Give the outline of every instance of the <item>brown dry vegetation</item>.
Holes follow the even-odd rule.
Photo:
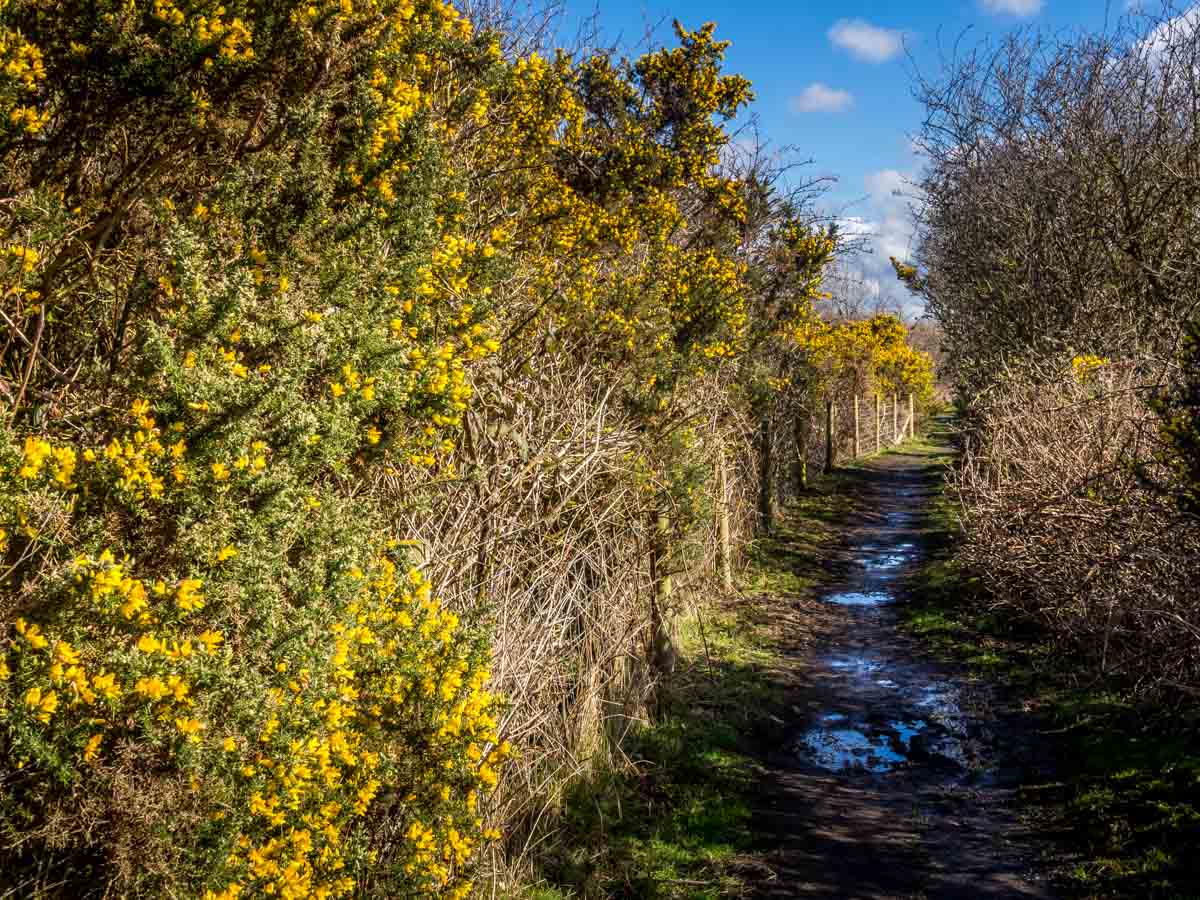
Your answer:
[[[927,115],[920,142],[927,155],[914,267],[895,260],[898,275],[923,297],[945,334],[944,372],[955,385],[962,429],[962,455],[948,487],[962,537],[945,569],[945,597],[930,618],[972,651],[983,642],[993,671],[1009,668],[1032,705],[1052,716],[1064,746],[1062,782],[1045,790],[1067,801],[1051,818],[1077,842],[1069,884],[1085,897],[1193,897],[1198,879],[1193,849],[1200,834],[1197,700],[1200,692],[1200,524],[1195,503],[1200,443],[1197,320],[1200,309],[1200,36],[1195,11],[1166,6],[1157,15],[1134,15],[1098,34],[1046,35],[1027,30],[954,57],[940,75],[918,84]]]
[[[1164,430],[1160,399],[1180,384],[1195,359],[1182,356],[1185,332],[1200,308],[1200,233],[1194,215],[1200,192],[1200,33],[1189,16],[1168,8],[1160,16],[1126,19],[1107,33],[1055,38],[1025,31],[960,56],[918,90],[928,112],[921,141],[930,163],[923,179],[917,269],[897,265],[900,276],[922,295],[945,333],[945,370],[956,386],[966,423],[963,466],[954,485],[966,532],[963,559],[985,578],[997,604],[1039,623],[1081,655],[1081,670],[1141,691],[1183,699],[1200,690],[1200,600],[1195,579],[1200,522],[1178,502],[1188,489],[1177,459],[1180,446]]]

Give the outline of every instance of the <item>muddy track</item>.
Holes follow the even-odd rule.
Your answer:
[[[756,886],[759,897],[922,898],[1043,898],[1055,896],[1038,870],[1039,844],[1013,811],[1013,792],[1024,779],[1043,777],[1047,757],[1031,721],[990,686],[972,678],[963,668],[934,660],[900,626],[900,605],[912,599],[908,578],[923,558],[921,511],[936,489],[940,472],[926,457],[893,453],[849,474],[864,512],[844,530],[836,581],[803,603],[820,623],[818,634],[790,659],[791,713],[779,745],[765,752],[765,774],[754,814],[769,872]]]

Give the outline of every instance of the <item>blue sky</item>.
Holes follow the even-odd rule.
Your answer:
[[[748,77],[755,86],[755,110],[764,134],[773,145],[796,145],[798,158],[812,158],[811,174],[834,175],[838,181],[824,200],[829,209],[871,234],[873,253],[852,263],[887,294],[901,296],[891,279],[887,256],[904,254],[911,234],[906,201],[892,194],[919,171],[920,161],[912,152],[909,138],[920,126],[922,109],[912,96],[911,71],[936,75],[941,55],[951,53],[956,40],[971,45],[1015,28],[1031,26],[1052,31],[1102,28],[1125,11],[1123,0],[954,0],[900,4],[861,2],[828,3],[733,0],[566,0],[566,12],[559,29],[568,44],[580,20],[596,12],[605,41],[642,51],[648,26],[656,26],[650,38],[660,44],[670,42],[673,17],[690,29],[714,20],[718,37],[733,41],[727,56],[728,70]]]

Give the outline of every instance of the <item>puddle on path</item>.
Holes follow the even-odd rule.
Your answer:
[[[805,755],[811,757],[817,766],[834,771],[860,768],[872,772],[883,773],[906,761],[906,755],[893,749],[893,742],[887,734],[877,735],[851,727],[818,727],[808,730],[800,737],[798,749]]]
[[[827,662],[831,668],[841,671],[848,671],[861,676],[866,676],[881,668],[881,663],[860,654],[847,654],[830,657]]]
[[[892,602],[894,598],[889,593],[877,591],[844,591],[827,595],[824,599],[828,602],[845,606],[864,606],[868,607],[885,605]]]
[[[918,499],[907,488],[882,494],[884,505],[847,536],[838,556],[838,580],[817,595],[830,626],[805,660],[805,682],[792,708],[796,718],[777,747],[783,797],[770,799],[780,840],[780,881],[763,895],[793,897],[791,886],[826,884],[835,896],[914,896],[918,886],[937,886],[930,896],[1049,897],[1036,887],[1026,892],[1025,851],[1015,845],[1020,829],[1001,808],[1013,764],[1003,749],[989,691],[960,677],[957,668],[926,657],[919,642],[900,627],[901,581],[923,556],[918,530]],[[913,868],[911,876],[890,871]],[[915,829],[909,815],[923,823]]]
[[[927,710],[929,715],[953,731],[965,732],[965,718],[960,708],[957,688],[950,681],[934,681],[922,687],[922,697],[916,705]]]
[[[958,687],[906,656],[902,647],[881,639],[893,628],[874,617],[860,619],[848,640],[821,660],[830,672],[839,676],[836,696],[830,696],[825,712],[809,722],[808,727],[791,740],[791,752],[811,765],[835,772],[852,771],[885,774],[909,765],[953,770],[959,773],[968,768],[967,718],[961,708]],[[913,515],[910,510],[892,510],[885,514],[887,533],[878,533],[855,548],[853,555],[860,568],[844,589],[824,595],[825,602],[853,608],[885,607],[897,601],[887,585],[920,554],[908,531]]]
[[[962,772],[971,768],[967,724],[956,685],[949,680],[929,680],[930,674],[906,660],[890,659],[876,652],[832,654],[823,661],[834,672],[850,676],[844,683],[834,709],[819,715],[811,726],[792,741],[792,752],[811,764],[830,771],[864,771],[883,775],[909,763]],[[838,706],[854,713],[837,711]]]
[[[869,553],[860,559],[861,564],[870,572],[886,572],[890,570],[899,568],[909,562],[915,550],[914,543],[902,543],[888,550],[878,550],[874,548],[863,548]]]
[[[794,744],[794,752],[818,767],[832,771],[862,770],[878,774],[887,773],[911,761],[924,762],[951,762],[955,768],[967,768],[967,759],[961,735],[949,731],[937,721],[918,717],[895,719],[879,725],[852,722],[844,713],[828,713],[820,717],[817,724],[803,732]]]

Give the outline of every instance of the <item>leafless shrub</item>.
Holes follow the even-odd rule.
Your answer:
[[[486,615],[492,626],[494,683],[507,702],[503,732],[522,753],[508,768],[491,813],[507,833],[510,855],[497,869],[521,869],[531,849],[553,837],[562,792],[576,777],[623,764],[621,737],[639,722],[646,722],[655,671],[648,663],[650,522],[635,473],[635,457],[647,449],[636,418],[624,409],[601,367],[562,356],[542,360],[536,370],[478,399],[458,461],[461,477],[432,485],[390,485],[396,496],[409,498],[397,511],[399,531],[417,540],[441,593],[467,616]],[[703,591],[711,595],[717,563],[718,453],[727,459],[726,503],[734,544],[743,543],[753,530],[754,456],[744,435],[749,428],[732,408],[685,404],[706,410],[693,424],[699,440],[697,451],[713,474],[703,486],[708,514],[677,541],[671,569],[679,576],[674,602],[682,608]]]
[[[981,576],[996,605],[1039,623],[1084,660],[1080,671],[1125,684],[1149,696],[1200,690],[1200,526],[1177,503],[1180,484],[1165,459],[1152,402],[1178,379],[1177,359],[1183,335],[1200,310],[1200,117],[1200,36],[1195,13],[1167,6],[1157,15],[1128,17],[1100,33],[1049,36],[1025,30],[953,57],[937,79],[922,81],[918,91],[928,113],[918,143],[930,161],[922,181],[916,270],[898,272],[922,295],[944,332],[950,367],[966,411],[966,452],[955,486],[966,532],[962,559]]]
[[[1200,308],[1200,236],[1196,216],[1200,184],[1200,28],[1168,7],[1158,17],[1127,19],[1104,33],[1063,38],[1024,31],[953,57],[938,78],[921,82],[918,92],[927,116],[917,143],[929,161],[921,182],[917,260],[922,269],[921,292],[945,331],[955,379],[968,396],[984,388],[1005,360],[1087,352],[1126,360],[1149,354],[1171,355],[1185,324]]]
[[[965,537],[961,559],[982,576],[992,602],[1039,624],[1067,641],[1093,676],[1111,677],[1149,695],[1200,690],[1200,521],[1181,513],[1170,495],[1153,485],[1169,483],[1170,474],[1154,462],[1158,426],[1148,405],[1144,374],[1127,365],[1089,369],[1047,363],[1006,371],[976,406],[980,414],[953,486],[961,506]]]

